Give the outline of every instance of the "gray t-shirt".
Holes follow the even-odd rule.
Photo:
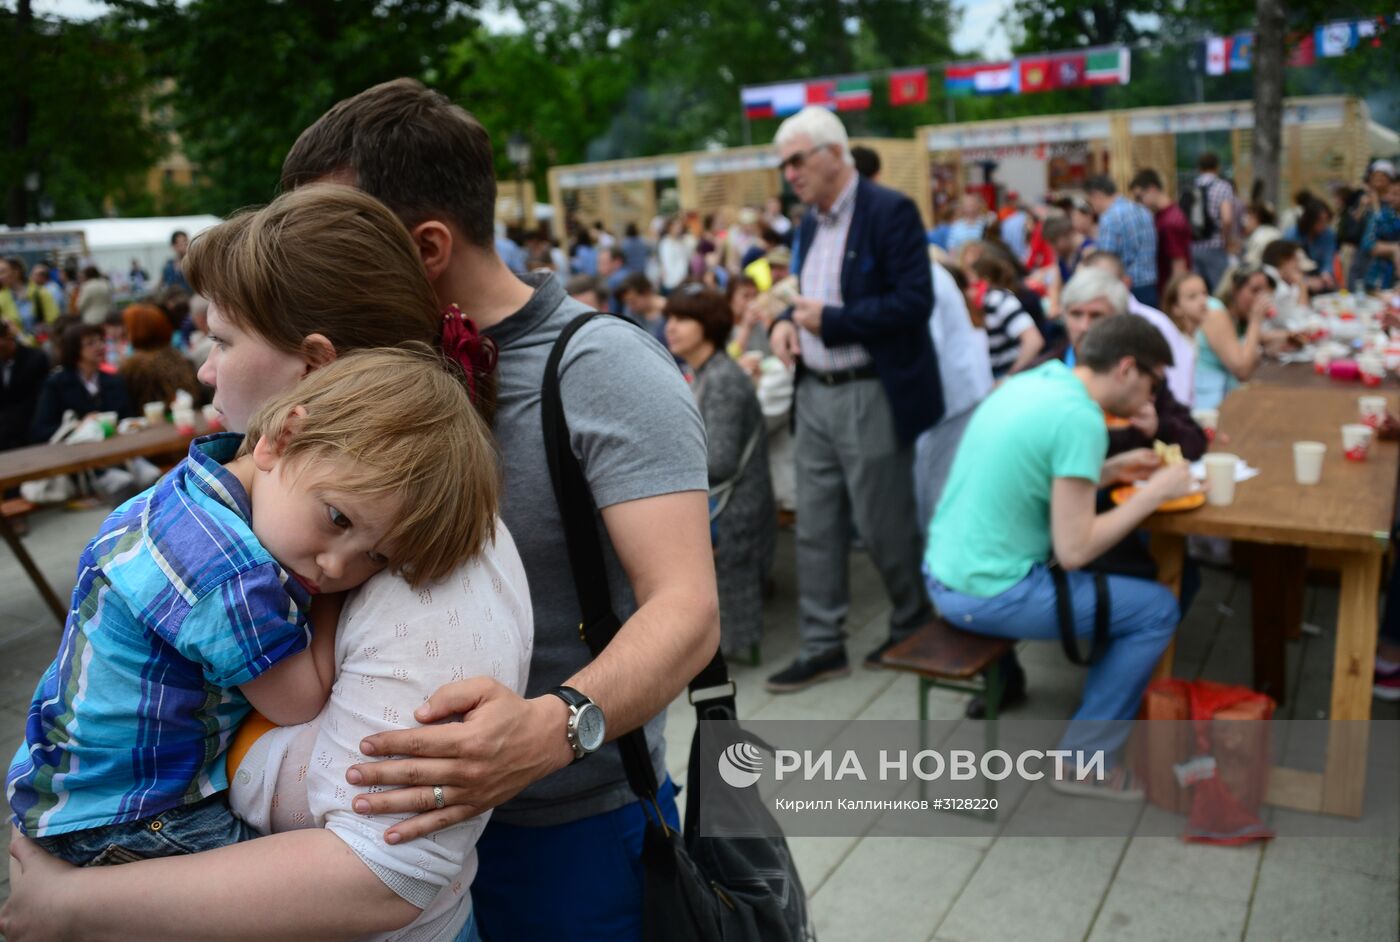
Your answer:
[[[638,499],[708,487],[704,423],[674,359],[648,333],[615,317],[600,316],[573,335],[560,365],[561,393],[573,446],[599,508]],[[501,516],[514,537],[528,576],[536,636],[526,695],[533,697],[566,681],[592,658],[578,631],[580,614],[561,522],[546,463],[540,410],[542,382],[547,359],[563,327],[589,308],[568,297],[556,278],[531,274],[523,278],[536,292],[522,309],[485,332],[499,345],[499,399],[495,428],[506,466]],[[495,820],[518,825],[547,826],[610,811],[633,801],[617,747],[610,743],[596,754],[533,785],[495,811]],[[637,608],[632,590],[599,517],[598,530],[605,555],[613,607],[624,623]],[[665,774],[664,711],[645,725],[651,755],[659,778]]]

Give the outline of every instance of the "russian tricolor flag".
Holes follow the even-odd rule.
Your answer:
[[[945,70],[945,90],[949,95],[998,94],[1016,92],[1018,83],[1014,63],[1005,62],[1001,63],[978,63],[947,66]]]

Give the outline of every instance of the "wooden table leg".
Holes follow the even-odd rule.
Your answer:
[[[1158,568],[1158,580],[1180,599],[1182,575],[1184,570],[1186,538],[1180,535],[1163,533],[1152,533],[1150,544],[1150,551]],[[1174,637],[1161,656],[1152,676],[1154,680],[1172,677],[1175,640]]]
[[[1251,546],[1251,573],[1254,689],[1273,697],[1280,706],[1286,701],[1286,639],[1298,637],[1301,633],[1307,553],[1306,547],[1262,545]]]
[[[62,627],[65,624],[68,612],[67,606],[62,604],[32,559],[7,518],[0,514],[0,533],[19,561],[22,567]]]
[[[1377,585],[1381,558],[1379,553],[1348,553],[1342,568],[1326,766],[1324,774],[1322,812],[1359,818],[1362,811],[1367,761],[1374,664],[1378,627]]]

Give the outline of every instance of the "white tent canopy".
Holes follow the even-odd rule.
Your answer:
[[[183,230],[192,238],[200,232],[222,221],[218,216],[207,215],[136,218],[104,218],[55,222],[45,225],[43,229],[83,231],[88,249],[88,259],[116,282],[125,283],[132,259],[138,260],[154,282],[159,279],[161,269],[171,254],[170,237],[177,230]]]

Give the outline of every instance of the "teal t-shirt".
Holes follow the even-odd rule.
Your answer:
[[[1050,503],[1054,478],[1083,478],[1097,483],[1108,448],[1108,435],[1103,411],[1071,369],[1057,360],[1007,380],[978,407],[967,427],[931,525],[924,568],[949,589],[979,597],[992,597],[1010,588],[1026,576],[1033,565],[1048,560],[1052,549]]]

